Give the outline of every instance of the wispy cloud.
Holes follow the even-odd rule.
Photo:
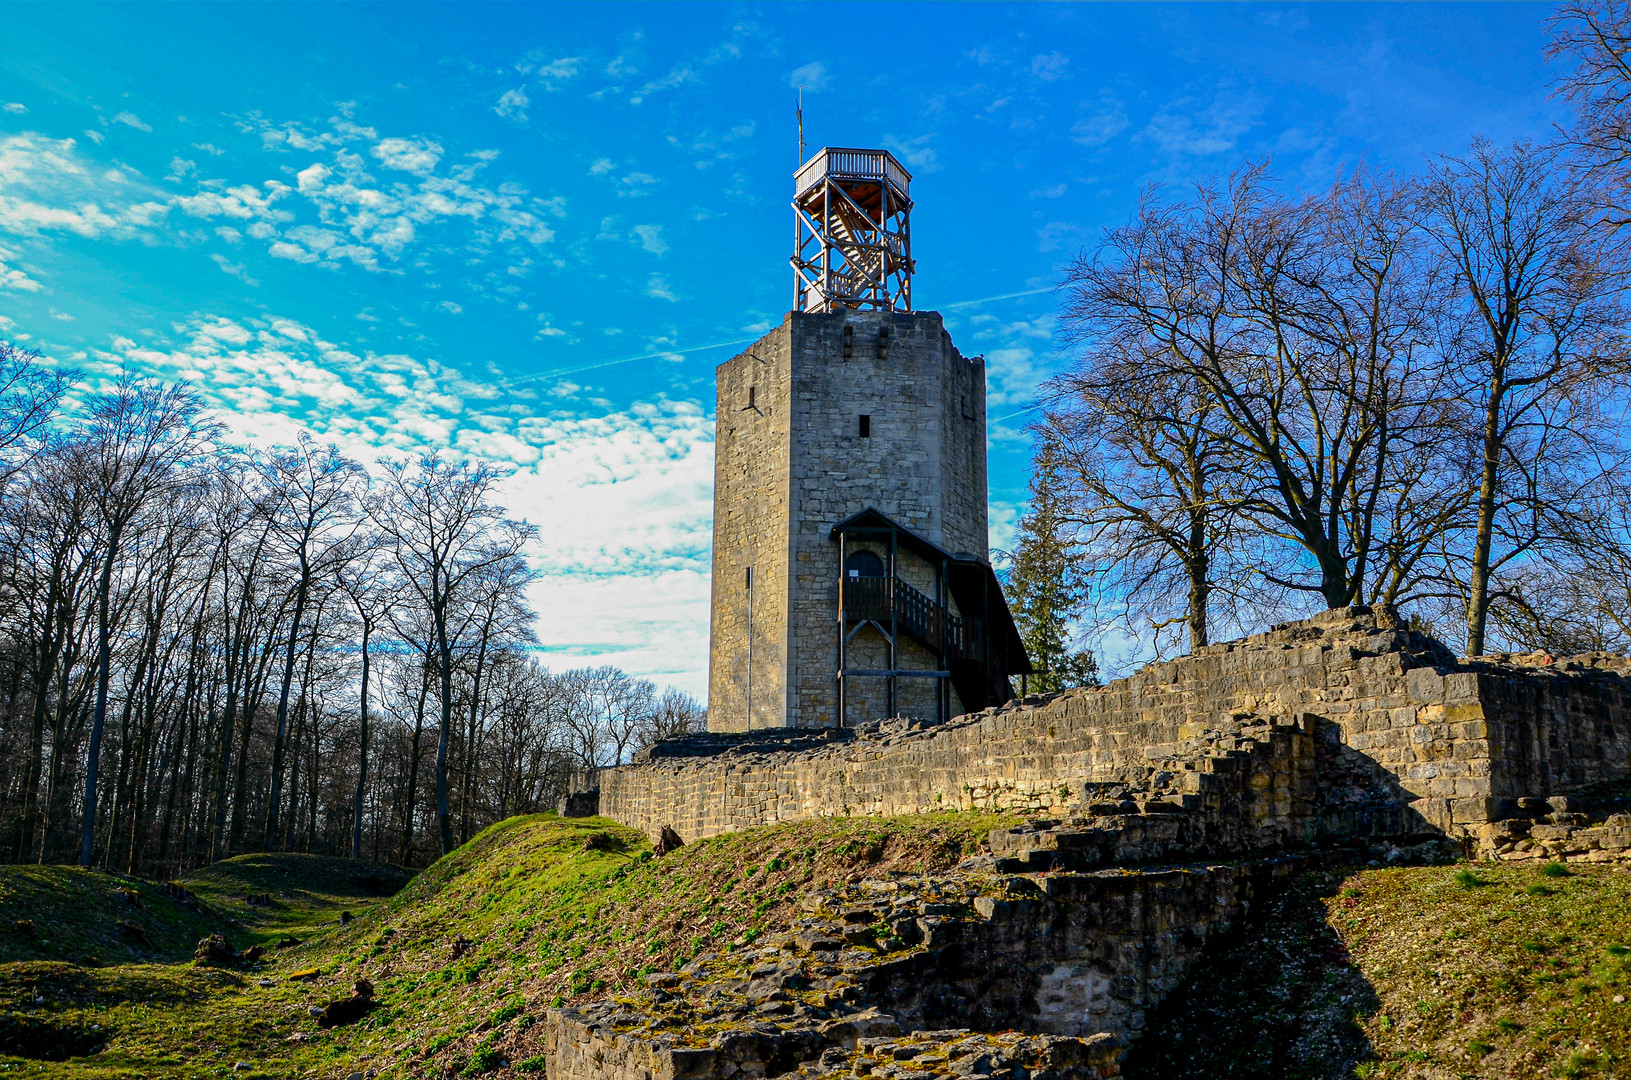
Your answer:
[[[259,281],[249,275],[244,265],[240,263],[235,263],[222,254],[214,253],[210,257],[222,272],[234,277],[238,278],[253,287],[260,285]]]
[[[150,132],[154,129],[150,126],[133,113],[128,111],[123,111],[113,117],[112,122],[124,125],[145,132]]]
[[[1216,90],[1208,101],[1189,95],[1173,101],[1159,109],[1138,137],[1154,143],[1168,155],[1209,156],[1234,150],[1241,136],[1261,122],[1264,101],[1251,92],[1241,92],[1228,85]]]
[[[1053,82],[1065,77],[1068,72],[1069,58],[1055,50],[1048,53],[1036,56],[1031,60],[1031,74],[1042,82]]]
[[[825,91],[831,84],[831,78],[824,63],[820,61],[813,61],[796,68],[788,74],[787,81],[790,86],[813,92]]]
[[[0,290],[9,290],[21,292],[38,292],[44,287],[39,282],[20,269],[8,264],[19,259],[16,251],[0,245]]]
[[[1071,134],[1073,141],[1086,146],[1101,146],[1130,126],[1123,102],[1111,95],[1105,93],[1091,110],[1072,125]]]
[[[660,256],[664,254],[669,250],[669,246],[662,238],[662,226],[653,224],[634,225],[633,231],[640,245],[644,250]]]
[[[109,236],[125,240],[150,233],[169,211],[162,194],[149,186],[84,158],[73,139],[53,139],[33,133],[0,136],[0,229],[28,237],[47,232],[69,232],[86,237]]]
[[[494,106],[492,110],[501,116],[514,121],[524,123],[528,118],[528,109],[530,105],[530,99],[524,87],[517,87],[505,91]]]

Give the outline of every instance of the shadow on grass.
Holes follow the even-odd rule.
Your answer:
[[[1334,895],[1342,879],[1340,874],[1321,871],[1304,874],[1290,889],[1268,902],[1236,935],[1212,945],[1178,990],[1147,1017],[1144,1035],[1131,1046],[1122,1070],[1127,1080],[1243,1078],[1322,1080],[1351,1077],[1357,1065],[1373,1057],[1368,1040],[1356,1019],[1374,1014],[1381,1006],[1375,991],[1349,959],[1346,948],[1328,924],[1324,901]]]

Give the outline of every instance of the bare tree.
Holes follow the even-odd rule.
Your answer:
[[[1483,653],[1494,580],[1502,570],[1535,553],[1555,531],[1550,521],[1579,503],[1567,489],[1592,480],[1581,473],[1595,453],[1612,449],[1599,402],[1607,383],[1626,372],[1621,295],[1624,267],[1593,225],[1592,202],[1558,167],[1556,153],[1519,142],[1504,150],[1479,140],[1465,158],[1443,158],[1433,164],[1425,193],[1429,229],[1455,268],[1450,354],[1459,377],[1458,394],[1471,413],[1478,454],[1476,513],[1465,591],[1468,654]]]
[[[1557,93],[1575,106],[1575,122],[1563,135],[1563,144],[1571,152],[1565,162],[1590,191],[1594,218],[1614,230],[1631,223],[1631,9],[1624,3],[1565,3],[1548,20],[1553,34],[1546,51],[1548,58],[1573,63],[1555,82]]]
[[[1431,388],[1438,359],[1431,349],[1433,267],[1414,223],[1414,188],[1391,177],[1361,172],[1346,177],[1322,197],[1289,202],[1272,193],[1265,165],[1232,176],[1223,191],[1203,185],[1192,202],[1174,203],[1147,194],[1132,224],[1112,232],[1099,253],[1077,259],[1066,278],[1065,331],[1090,357],[1081,387],[1106,387],[1109,373],[1167,393],[1170,400],[1135,401],[1121,410],[1136,420],[1128,445],[1143,453],[1141,442],[1166,449],[1149,470],[1177,513],[1225,505],[1270,546],[1283,545],[1302,558],[1257,558],[1253,573],[1289,593],[1313,593],[1331,608],[1364,601],[1379,573],[1374,557],[1400,557],[1399,537],[1380,537],[1386,501],[1401,482],[1398,460],[1435,444],[1428,427],[1439,415]],[[1205,545],[1181,535],[1162,542],[1153,519],[1123,513],[1118,522],[1196,565]],[[1183,475],[1204,447],[1208,461],[1227,465],[1228,478],[1199,484]],[[1205,427],[1175,429],[1171,419],[1182,417]],[[1147,425],[1165,441],[1135,437]]]
[[[437,454],[426,454],[414,462],[384,462],[380,495],[371,504],[372,519],[388,542],[407,589],[426,615],[439,683],[441,712],[436,767],[437,814],[442,853],[455,848],[448,792],[447,765],[455,699],[453,669],[469,594],[485,572],[517,558],[535,532],[529,525],[505,518],[502,509],[489,502],[499,475],[489,464],[453,463]]]
[[[278,826],[289,699],[296,663],[298,642],[305,631],[303,621],[313,584],[334,574],[337,562],[350,552],[349,541],[364,521],[360,498],[366,475],[361,466],[341,455],[336,446],[319,447],[309,433],[302,433],[295,446],[275,451],[269,463],[270,541],[291,560],[294,572],[293,605],[287,637],[273,749],[270,796],[262,843],[270,848]]]
[[[352,859],[359,859],[361,855],[365,794],[367,789],[370,742],[369,696],[371,673],[371,639],[398,599],[398,584],[387,577],[384,551],[377,533],[354,535],[350,541],[351,550],[335,561],[336,585],[350,603],[360,631],[359,718],[358,766],[353,811]]]
[[[43,437],[55,418],[61,397],[75,376],[74,371],[45,368],[42,364],[40,351],[22,348],[8,341],[0,340],[0,486],[4,485],[32,456],[44,443]]]
[[[704,730],[708,711],[692,695],[672,686],[663,689],[656,698],[646,716],[645,725],[637,735],[636,741],[640,747],[648,746],[660,740],[687,735]]]
[[[84,807],[80,863],[90,867],[93,851],[100,746],[105,726],[111,666],[111,606],[113,578],[129,528],[158,495],[190,479],[188,468],[204,445],[216,437],[219,427],[205,415],[202,399],[189,387],[164,385],[127,374],[91,404],[87,423],[88,461],[96,486],[93,500],[105,534],[97,592],[97,679],[91,732],[86,757]]]

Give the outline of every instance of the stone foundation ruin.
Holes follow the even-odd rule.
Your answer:
[[[1214,937],[1238,928],[1263,893],[1314,861],[1422,860],[1464,854],[1503,859],[1618,859],[1630,851],[1631,660],[1607,656],[1456,659],[1439,643],[1366,609],[1342,609],[1157,665],[1104,687],[1030,698],[937,724],[898,718],[847,729],[700,736],[658,743],[628,767],[600,771],[574,805],[654,833],[667,825],[688,840],[761,825],[839,815],[894,815],[950,810],[1022,810],[1037,820],[991,834],[990,851],[942,878],[880,880],[803,897],[805,916],[787,933],[650,978],[648,995],[551,1014],[550,1073],[561,1080],[627,1080],[838,1075],[917,1080],[943,1075],[1069,1080],[1116,1075],[1119,1050]]]

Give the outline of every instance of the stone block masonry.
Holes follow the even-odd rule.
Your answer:
[[[936,312],[842,312],[827,314],[795,312],[743,353],[717,368],[717,431],[708,724],[715,731],[834,726],[836,721],[838,554],[831,527],[870,506],[950,552],[988,557],[984,363],[958,353]],[[932,679],[900,679],[902,712],[933,714],[936,689]],[[856,681],[850,689],[854,716],[882,709],[883,683]],[[867,629],[856,641],[857,656],[876,665],[877,632]],[[905,645],[902,668],[933,670],[927,652]]]
[[[1311,738],[1312,774],[1252,767],[1246,782],[1263,786],[1255,813],[1287,837],[1398,835],[1434,830],[1457,835],[1474,825],[1516,816],[1516,801],[1631,775],[1631,684],[1625,659],[1591,656],[1560,660],[1544,657],[1458,661],[1435,641],[1365,609],[1342,609],[1150,667],[1101,688],[1031,698],[938,725],[894,722],[868,724],[836,741],[807,741],[792,749],[759,751],[748,737],[721,753],[687,758],[684,746],[659,745],[639,763],[600,774],[600,812],[649,832],[670,824],[687,839],[782,821],[855,814],[893,815],[951,809],[1014,809],[1060,816],[1075,815],[1100,798],[1101,785],[1122,783],[1143,790],[1159,785],[1161,773],[1190,774],[1198,798],[1202,776],[1219,775],[1218,740],[1264,741],[1273,730],[1295,728]]]
[[[892,1078],[905,1069],[919,1080],[976,1076],[1004,1080],[1090,1080],[1117,1075],[1119,1048],[1142,1031],[1145,1014],[1180,982],[1208,940],[1235,927],[1253,903],[1302,868],[1300,860],[1280,858],[1223,865],[1004,875],[973,865],[948,875],[871,880],[800,896],[800,915],[788,930],[694,959],[678,972],[647,975],[645,992],[547,1014],[548,1073],[556,1080],[753,1080],[781,1075]]]

